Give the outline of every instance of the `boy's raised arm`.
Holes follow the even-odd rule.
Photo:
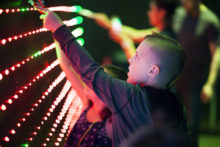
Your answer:
[[[116,111],[122,107],[123,105],[127,103],[128,99],[133,97],[138,89],[138,86],[134,86],[124,81],[112,78],[106,73],[104,71],[102,67],[96,63],[86,50],[78,44],[75,40],[75,39],[69,30],[65,25],[64,25],[59,28],[53,33],[54,38],[60,43],[61,48],[64,52],[71,62],[72,66],[76,72],[80,75],[81,79],[91,88],[94,90],[97,95],[108,107],[114,111]]]
[[[120,80],[112,78],[108,74],[104,72],[103,68],[95,62],[86,50],[77,43],[74,37],[68,28],[64,25],[59,17],[54,13],[45,8],[39,6],[35,6],[43,15],[40,16],[44,23],[44,27],[53,32],[54,37],[59,43],[62,49],[71,62],[73,68],[80,76],[84,83],[92,89],[93,89],[97,96],[114,112],[119,111],[120,108],[127,104],[128,100],[134,98],[138,89],[140,90],[140,87],[129,84],[125,81]]]

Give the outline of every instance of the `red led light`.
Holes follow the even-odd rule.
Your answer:
[[[11,10],[7,9],[5,11],[6,13],[10,13],[8,12]]]
[[[4,79],[3,78],[3,76],[0,72],[0,80]]]
[[[14,99],[18,99],[18,95],[16,93],[13,97]]]
[[[1,41],[2,45],[5,45],[6,43],[6,39],[4,39]]]
[[[13,129],[11,130],[10,131],[11,134],[15,134],[17,132]]]
[[[9,137],[5,136],[4,139],[5,142],[9,142],[10,141]]]
[[[17,127],[21,127],[21,124],[19,123],[17,123]]]
[[[4,105],[1,105],[1,110],[4,111],[7,109],[6,105],[2,104]]]
[[[34,132],[31,134],[36,135],[37,135],[37,132]]]
[[[5,70],[4,72],[6,76],[7,75],[9,74],[9,70]]]
[[[7,103],[10,104],[12,104],[14,102],[10,99],[8,99]]]

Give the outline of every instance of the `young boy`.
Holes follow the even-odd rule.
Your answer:
[[[184,54],[181,48],[177,42],[171,39],[158,35],[149,35],[139,46],[134,57],[130,59],[130,64],[127,82],[113,78],[104,72],[102,67],[94,62],[86,50],[77,43],[71,33],[56,14],[44,8],[38,7],[36,8],[45,14],[39,17],[44,20],[44,27],[52,31],[55,39],[59,42],[62,49],[71,62],[74,69],[81,77],[81,78],[96,94],[108,107],[113,112],[113,146],[118,146],[130,134],[142,126],[151,124],[162,123],[154,118],[158,112],[163,113],[164,118],[163,123],[180,127],[182,112],[182,108],[177,98],[173,94],[166,90],[169,85],[178,77],[182,68],[184,60]]]

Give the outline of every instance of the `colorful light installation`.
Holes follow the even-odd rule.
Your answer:
[[[19,39],[33,35],[35,35],[42,32],[46,32],[49,31],[45,28],[41,28],[31,31],[29,31],[29,32],[13,36],[7,38],[1,39],[0,44],[3,45],[7,45],[5,44]],[[73,26],[81,24],[83,22],[83,18],[80,16],[78,16],[69,20],[64,20],[63,23],[68,26],[71,27],[69,26]]]
[[[43,116],[41,122],[40,120],[40,124],[38,124],[35,128],[35,130],[30,134],[34,135],[30,137],[29,136],[28,141],[33,141],[35,136],[37,135],[38,130],[42,129],[41,128],[52,114],[59,104],[63,99],[67,93],[70,89],[71,88],[71,84],[68,80],[64,85],[61,91],[57,97],[56,96],[55,100],[51,106],[48,110],[49,111],[45,113],[45,116]]]
[[[11,73],[15,71],[19,68],[23,66],[21,65],[24,65],[29,62],[33,59],[39,57],[39,56],[44,54],[45,53],[50,51],[55,48],[56,44],[55,46],[55,43],[54,43],[50,45],[42,49],[43,50],[38,51],[31,56],[26,58],[26,59],[21,60],[23,61],[18,62],[10,67],[10,68],[3,70],[3,72],[0,72],[0,80],[4,79],[3,78],[3,74],[5,76],[7,76]]]
[[[66,135],[63,135],[66,134],[67,134],[67,131],[71,123],[72,119],[73,116],[75,116],[73,115],[77,113],[77,111],[81,112],[82,104],[81,100],[77,95],[74,100],[73,100],[71,105],[68,111],[68,115],[67,113],[65,120],[64,119],[64,123],[61,130],[59,131],[62,131],[58,134],[60,135],[58,136],[56,140],[57,140],[54,144],[55,146],[59,146],[60,144],[64,139],[64,137]],[[78,116],[79,118],[80,113]],[[64,136],[62,138],[61,136],[62,136]],[[61,135],[59,134],[64,134]]]
[[[67,112],[73,100],[73,98],[74,100],[76,96],[76,92],[73,90],[71,90],[68,94],[68,95],[61,110],[61,111],[57,117],[54,123],[52,128],[50,130],[52,131],[48,133],[48,137],[45,139],[46,141],[50,139],[47,138],[50,138],[56,130],[56,127],[53,126],[58,126],[65,116],[65,115]],[[43,143],[42,146],[46,146],[47,144],[48,143]]]
[[[34,30],[21,34],[13,36],[7,38],[1,39],[0,43],[2,44],[0,45],[5,45],[5,44],[19,39],[33,35],[43,32],[47,32],[48,30],[45,28],[40,28],[35,30]]]
[[[44,92],[43,93],[43,94],[32,106],[28,112],[25,112],[23,117],[19,119],[19,120],[16,124],[18,125],[16,125],[19,129],[21,126],[21,124],[25,125],[24,124],[31,115],[31,113],[37,109],[37,108],[43,101],[53,90],[65,77],[65,73],[63,72],[61,72],[57,78],[51,83],[48,89]],[[12,129],[8,132],[12,135],[14,135],[16,133],[15,129]],[[64,84],[69,86],[69,87],[65,86],[64,87],[66,88],[64,89],[69,89],[70,87],[71,84],[69,84],[68,83],[69,82],[66,82],[67,84]],[[37,126],[36,128],[38,128]]]
[[[29,88],[34,84],[32,83],[34,83],[43,77],[50,71],[58,65],[59,65],[59,61],[57,60],[55,60],[55,61],[48,66],[48,67],[43,70],[35,77],[29,82],[22,87],[18,88],[20,89],[16,91],[13,95],[14,96],[12,96],[5,101],[6,102],[2,104],[1,107],[2,108],[2,106],[8,107],[5,105],[12,104],[13,102],[13,100],[17,100],[19,97],[20,96]],[[2,110],[3,112],[3,109],[1,109]],[[6,111],[6,108],[5,109]]]
[[[31,8],[18,8],[14,9],[16,8],[10,9],[0,9],[0,15],[5,13],[6,14],[14,13],[21,12],[35,11],[37,10],[33,7],[29,7]]]

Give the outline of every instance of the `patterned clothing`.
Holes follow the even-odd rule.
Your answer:
[[[86,115],[90,107],[88,107],[81,115],[74,126],[69,135],[66,142],[65,147],[77,147],[78,144],[80,140],[87,130],[89,130],[88,132],[82,141],[80,145],[80,147],[112,147],[112,142],[107,135],[106,129],[105,128],[105,124],[106,120],[104,120],[100,122],[94,123],[94,124],[87,121]],[[89,129],[91,125],[93,125],[91,129]]]

